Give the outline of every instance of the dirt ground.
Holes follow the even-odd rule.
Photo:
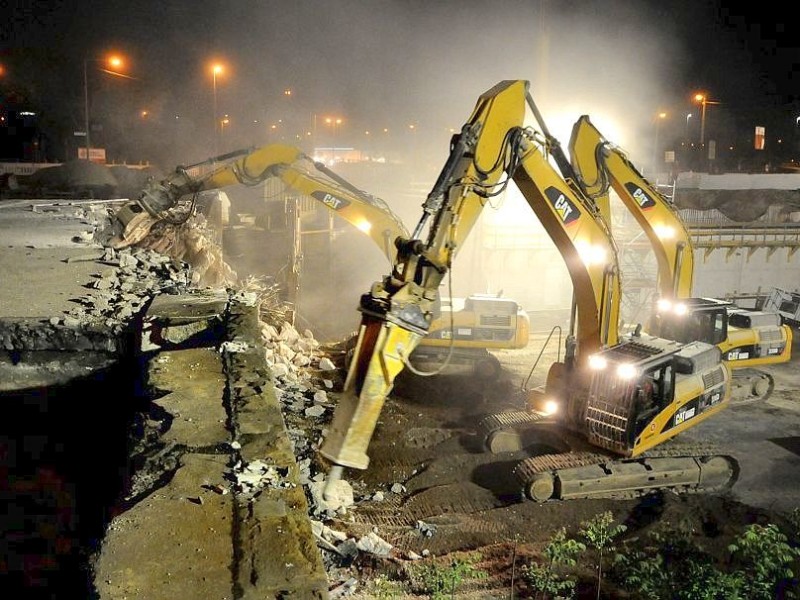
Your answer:
[[[415,555],[436,557],[440,565],[458,557],[471,556],[490,577],[462,586],[456,598],[487,598],[532,597],[519,582],[521,566],[540,556],[544,546],[561,527],[576,536],[581,525],[610,510],[615,522],[627,526],[617,545],[644,543],[654,531],[684,531],[703,550],[724,564],[728,557],[728,545],[747,525],[775,523],[786,527],[788,512],[800,505],[795,488],[800,465],[796,452],[786,452],[788,472],[778,471],[764,481],[765,469],[754,464],[759,473],[745,473],[750,463],[741,461],[742,475],[730,491],[718,494],[655,493],[639,498],[554,501],[541,504],[523,499],[511,475],[511,469],[524,454],[495,456],[483,452],[475,434],[475,425],[482,414],[520,406],[518,391],[527,379],[527,388],[543,383],[547,367],[555,356],[555,344],[545,353],[535,371],[530,371],[541,348],[542,336],[537,336],[525,350],[496,352],[504,368],[499,380],[487,384],[466,373],[421,377],[405,370],[386,404],[369,450],[371,463],[367,471],[345,471],[354,489],[357,504],[344,515],[325,523],[330,527],[356,537],[373,531],[394,546],[390,559],[359,558],[350,567],[330,569],[331,584],[356,576],[364,585],[351,597],[370,598],[416,598],[409,590],[407,581],[376,590],[375,578],[406,580]],[[733,404],[716,420],[682,434],[698,440],[739,437],[744,445],[747,437],[733,430],[738,426],[757,427],[763,418],[765,425],[752,435],[783,457],[789,436],[781,437],[770,419],[776,419],[791,431],[800,423],[800,345],[795,344],[792,363],[769,368],[777,381],[773,397],[766,402]],[[596,597],[591,572],[581,575],[577,598]],[[607,582],[602,598],[633,597]],[[744,454],[753,453],[753,448],[742,446]]]

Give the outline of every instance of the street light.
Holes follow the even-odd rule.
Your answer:
[[[701,148],[704,144],[706,106],[710,104],[719,104],[719,102],[709,100],[704,93],[696,93],[693,99],[701,105],[701,118],[700,141]]]
[[[667,112],[659,112],[656,116],[656,122],[654,142],[652,168],[655,175],[657,168],[658,142],[659,132],[661,121],[667,117]]]
[[[230,122],[229,116],[226,113],[223,118],[220,121],[220,137],[224,137],[224,132],[225,126],[229,124]]]
[[[211,65],[212,79],[213,103],[214,134],[214,156],[218,156],[218,122],[217,99],[217,76],[223,74],[224,70],[224,66],[218,62]]]
[[[85,58],[83,62],[84,78],[84,112],[85,128],[86,150],[86,160],[90,161],[90,150],[91,146],[90,139],[89,95],[88,86],[88,63],[93,62],[106,63],[107,69],[100,69],[109,74],[122,77],[126,76],[118,71],[124,66],[123,59],[117,55],[112,55],[102,59],[97,59]]]

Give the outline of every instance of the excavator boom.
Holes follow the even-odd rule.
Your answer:
[[[361,300],[362,321],[355,358],[348,374],[344,392],[320,453],[336,465],[363,469],[368,466],[367,448],[384,402],[411,352],[427,333],[432,300],[441,281],[489,198],[502,192],[513,178],[564,257],[575,289],[578,318],[577,343],[584,358],[607,344],[617,344],[619,286],[616,265],[616,250],[601,217],[585,199],[579,198],[548,162],[544,140],[531,129],[525,128],[526,107],[532,106],[527,81],[503,81],[482,95],[467,123],[451,143],[451,153],[423,207],[423,215],[410,240],[399,241],[398,261],[390,275],[379,282]],[[426,224],[431,225],[425,242],[420,239]]]
[[[693,254],[690,236],[674,206],[663,198],[634,166],[620,149],[606,140],[591,122],[589,116],[583,115],[574,125],[569,146],[572,164],[582,188],[610,213],[608,191],[610,185],[641,227],[653,248],[658,268],[658,288],[661,298],[685,298],[691,294],[693,274]],[[606,213],[605,217],[610,223],[610,214]]]
[[[277,177],[293,190],[316,199],[372,238],[390,262],[394,261],[396,250],[394,242],[397,237],[407,237],[406,228],[383,201],[360,190],[296,148],[284,145],[269,145],[253,150],[243,150],[205,162],[215,163],[227,160],[221,166],[198,178],[190,177],[189,169],[180,167],[165,180],[149,184],[137,200],[126,204],[115,215],[120,227],[120,233],[112,242],[113,246],[120,248],[135,244],[144,238],[155,223],[166,218],[184,197],[206,190],[225,188],[237,184],[256,185],[271,177]]]

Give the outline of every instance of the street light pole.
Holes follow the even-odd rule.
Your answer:
[[[211,66],[212,74],[213,113],[214,126],[213,135],[213,153],[215,158],[219,154],[218,149],[219,140],[218,139],[219,135],[218,133],[220,126],[218,116],[217,93],[217,75],[223,73],[223,65],[216,63]]]
[[[705,120],[706,112],[706,106],[707,104],[705,96],[701,96],[701,118],[700,141],[700,146],[703,147],[704,143]]]
[[[89,99],[88,76],[88,66],[89,62],[106,62],[108,67],[101,70],[104,72],[119,77],[134,79],[122,73],[111,69],[118,69],[123,67],[123,59],[116,55],[112,55],[107,57],[104,61],[100,59],[96,59],[84,58],[83,65],[84,107],[84,119],[86,143],[86,160],[90,161],[90,150],[91,146],[90,139],[90,116]]]
[[[703,147],[705,139],[705,127],[706,109],[707,105],[712,104],[721,104],[717,101],[710,101],[705,93],[698,93],[694,95],[694,100],[701,104],[701,118],[700,141],[700,146]]]

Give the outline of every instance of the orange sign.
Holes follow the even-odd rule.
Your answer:
[[[755,135],[754,148],[757,150],[765,150],[765,127],[761,126],[755,126]]]

